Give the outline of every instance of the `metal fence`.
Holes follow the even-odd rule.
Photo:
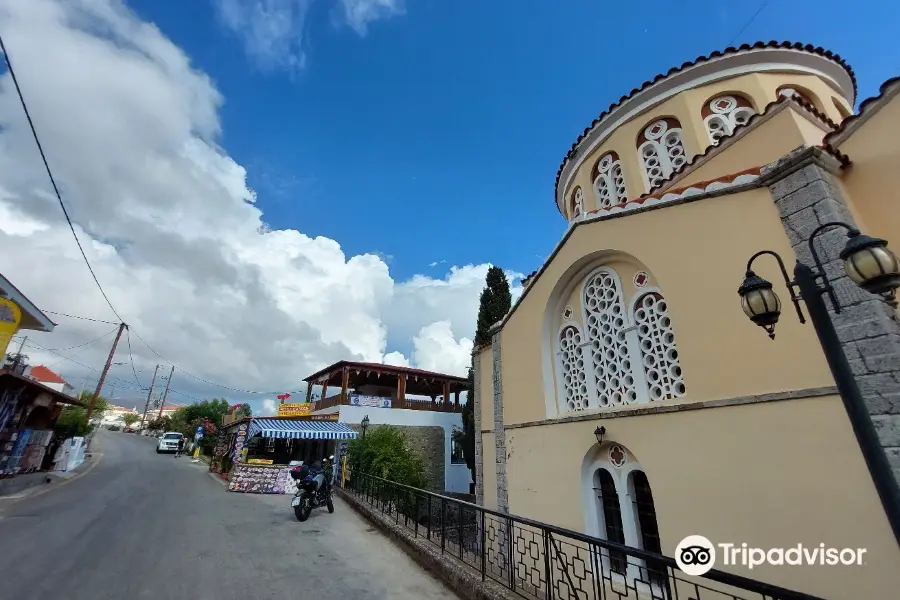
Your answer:
[[[539,600],[820,600],[822,599],[714,569],[702,576],[690,576],[680,571],[674,559],[531,520],[486,509],[480,506],[369,475],[354,472],[344,489],[366,504],[439,548],[443,555],[462,562],[480,574],[481,578],[501,585],[524,598]]]

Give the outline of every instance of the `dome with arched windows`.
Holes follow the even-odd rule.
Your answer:
[[[565,158],[558,172],[555,192],[558,209],[571,222],[609,211],[616,212],[629,203],[668,189],[696,164],[698,158],[724,152],[723,142],[752,127],[757,115],[764,115],[781,102],[794,102],[825,123],[834,126],[852,114],[857,91],[854,72],[838,55],[819,47],[787,42],[768,42],[728,49],[698,58],[644,83],[612,105],[591,123],[578,138]],[[704,173],[709,180],[726,173]]]

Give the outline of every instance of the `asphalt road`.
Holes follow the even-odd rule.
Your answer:
[[[335,514],[317,508],[306,523],[296,522],[287,497],[231,493],[206,473],[206,467],[191,464],[189,459],[155,454],[152,440],[118,432],[101,431],[97,436],[97,451],[104,453],[98,465],[81,477],[55,489],[11,503],[0,503],[0,550],[2,577],[1,600],[142,600],[197,599],[224,600],[317,598],[322,600],[458,598],[337,498]]]

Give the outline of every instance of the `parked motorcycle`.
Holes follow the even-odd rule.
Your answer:
[[[307,520],[312,510],[326,505],[330,514],[334,512],[332,485],[333,472],[332,465],[334,457],[330,455],[323,465],[317,463],[310,467],[301,463],[290,470],[290,474],[297,485],[297,489],[292,500],[292,505],[296,518],[302,522]]]

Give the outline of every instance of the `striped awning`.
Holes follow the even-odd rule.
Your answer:
[[[333,440],[358,438],[358,433],[343,423],[324,421],[311,421],[276,419],[254,419],[249,429],[249,436],[259,434],[263,437],[272,438],[311,439],[326,439]]]

